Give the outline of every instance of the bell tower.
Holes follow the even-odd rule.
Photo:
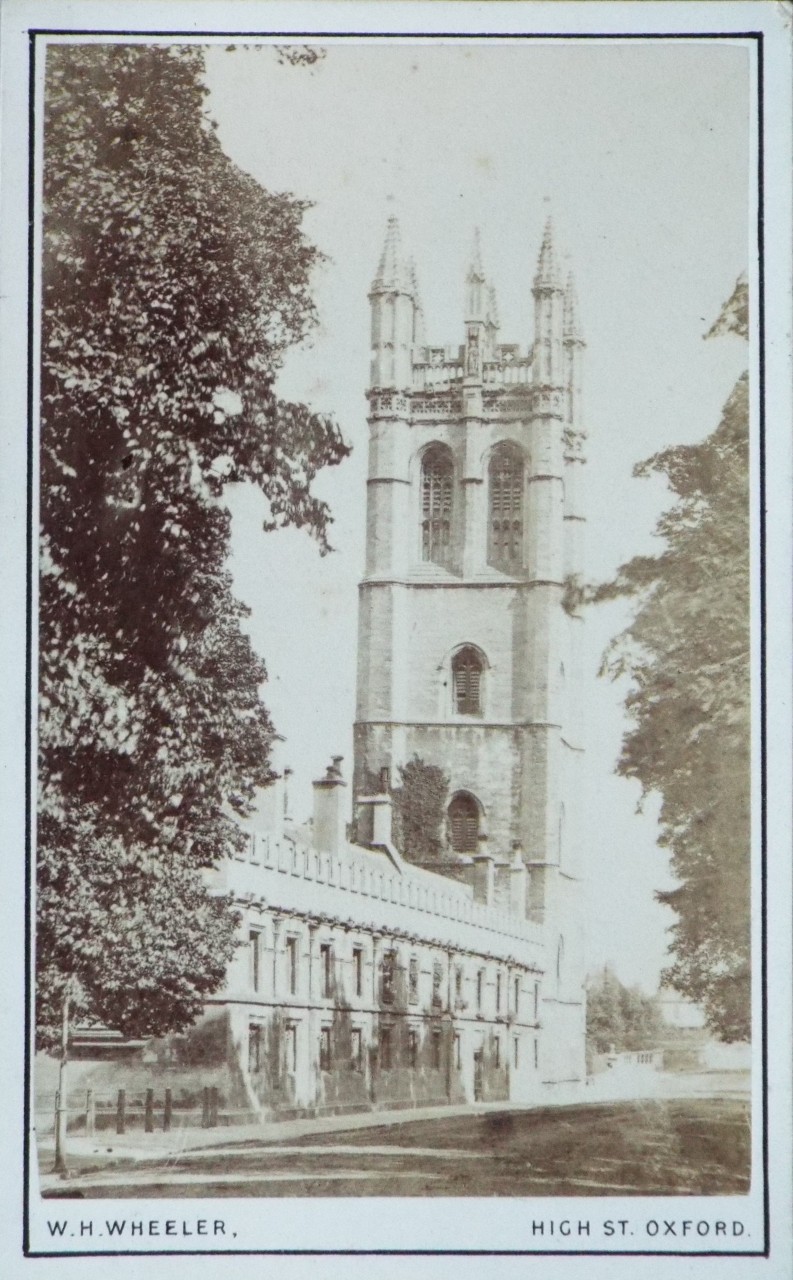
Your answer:
[[[584,434],[581,413],[581,367],[584,345],[573,281],[562,282],[551,221],[546,224],[531,288],[534,306],[533,345],[502,341],[494,287],[485,270],[477,232],[463,289],[462,342],[434,346],[426,340],[415,266],[403,257],[396,220],[391,219],[371,292],[372,362],[369,391],[369,451],[366,566],[360,586],[357,706],[355,733],[355,793],[367,793],[385,776],[398,785],[397,768],[417,756],[450,778],[446,838],[449,859],[491,858],[496,864],[522,859],[527,869],[527,913],[549,935],[549,969],[562,976],[577,949],[581,862],[577,816],[580,798],[582,685],[580,592],[584,522],[579,496]]]

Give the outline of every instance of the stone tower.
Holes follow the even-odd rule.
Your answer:
[[[529,915],[547,928],[547,971],[560,984],[583,981],[579,936],[581,713],[582,703],[578,582],[582,571],[583,523],[578,496],[584,434],[581,416],[581,361],[584,348],[573,281],[560,277],[550,220],[546,226],[533,283],[534,341],[532,348],[501,341],[495,292],[483,269],[477,234],[466,279],[463,344],[427,346],[415,270],[402,252],[397,221],[392,218],[371,292],[371,350],[366,571],[360,584],[355,786],[358,794],[386,776],[397,785],[397,767],[415,756],[442,768],[450,780],[447,840],[460,856],[510,860],[519,849],[528,869]]]

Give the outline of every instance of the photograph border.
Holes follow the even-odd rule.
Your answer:
[[[23,1202],[23,1253],[26,1258],[289,1256],[294,1257],[614,1257],[769,1258],[771,1236],[768,1111],[767,815],[767,666],[766,383],[764,51],[764,30],[631,31],[569,32],[524,31],[290,30],[148,30],[48,26],[28,28],[28,281],[27,386],[26,547],[25,804],[25,994]],[[756,173],[749,176],[757,185],[756,245],[758,258],[756,313],[759,430],[757,494],[752,493],[752,532],[757,532],[759,552],[759,703],[760,909],[759,913],[761,1114],[751,1120],[762,1125],[763,1248],[749,1250],[555,1249],[270,1249],[264,1248],[51,1250],[33,1249],[30,1244],[32,1025],[33,986],[32,915],[34,904],[32,873],[35,784],[33,690],[38,653],[34,653],[33,593],[36,550],[34,535],[36,385],[35,350],[36,203],[37,127],[35,92],[38,50],[44,49],[46,37],[97,37],[105,41],[130,38],[136,42],[176,40],[200,43],[202,39],[267,40],[313,42],[329,38],[336,42],[362,40],[382,42],[415,40],[430,44],[437,41],[596,42],[753,41],[756,70],[757,150]]]

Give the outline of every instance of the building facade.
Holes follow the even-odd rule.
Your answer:
[[[372,343],[366,565],[360,586],[357,699],[352,795],[336,760],[316,786],[311,831],[284,821],[283,778],[272,785],[248,826],[246,850],[214,873],[216,889],[232,894],[242,914],[243,943],[223,992],[209,1004],[206,1020],[239,1068],[246,1105],[260,1114],[485,1100],[540,1101],[552,1086],[585,1078],[581,806],[582,767],[581,578],[584,526],[579,500],[584,433],[581,415],[582,340],[572,280],[560,279],[550,223],[545,231],[533,284],[535,331],[531,348],[501,341],[495,294],[483,271],[478,242],[467,274],[463,342],[451,347],[427,344],[415,271],[403,255],[393,219],[370,294]],[[391,794],[402,767],[415,758],[441,769],[449,781],[444,875],[398,852],[391,837]]]

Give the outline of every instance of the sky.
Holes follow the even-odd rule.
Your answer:
[[[325,57],[311,67],[282,64],[271,47],[215,46],[207,54],[208,107],[228,155],[263,185],[311,201],[304,228],[326,257],[312,284],[321,322],[308,345],[289,353],[277,386],[281,394],[333,415],[354,452],[342,465],[322,473],[314,488],[332,506],[334,554],[323,558],[305,532],[262,533],[263,499],[239,485],[229,495],[234,518],[232,567],[237,594],[250,605],[249,634],[269,668],[264,697],[284,741],[280,759],[295,770],[291,804],[298,819],[311,812],[311,779],[321,776],[332,754],[344,754],[347,777],[351,773],[357,628],[357,584],[363,570],[369,345],[368,295],[390,214],[399,218],[404,249],[415,258],[430,343],[462,342],[464,281],[475,226],[481,227],[483,267],[497,289],[503,342],[532,341],[531,283],[545,219],[551,211],[562,264],[575,274],[585,337],[587,578],[603,582],[630,557],[660,550],[653,526],[670,498],[661,478],[633,479],[633,465],[666,446],[699,440],[717,425],[722,406],[748,358],[738,338],[702,339],[749,260],[749,62],[747,50],[737,43],[397,43],[344,41],[325,45]],[[626,725],[622,703],[627,688],[596,677],[604,648],[629,619],[628,606],[620,602],[589,611],[587,622],[587,911],[590,969],[609,962],[623,981],[655,989],[673,916],[654,901],[653,891],[671,886],[667,855],[657,845],[657,798],[638,813],[639,787],[613,773]]]

